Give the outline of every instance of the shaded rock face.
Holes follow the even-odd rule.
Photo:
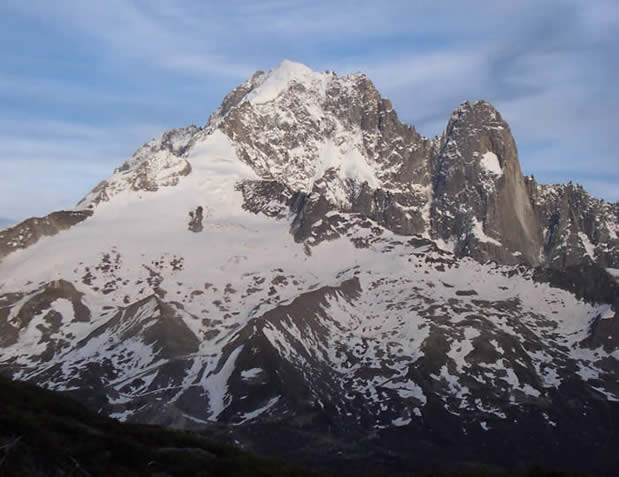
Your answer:
[[[278,181],[241,181],[236,186],[236,190],[240,191],[244,199],[243,208],[255,214],[264,214],[270,217],[283,219],[290,214],[290,209],[294,208],[293,204],[298,198],[290,188]]]
[[[576,296],[590,303],[606,303],[610,306],[594,318],[590,325],[590,335],[584,342],[588,347],[595,349],[601,346],[610,352],[619,348],[619,321],[617,313],[619,309],[619,281],[607,271],[598,265],[587,262],[583,264],[572,265],[559,269],[549,267],[543,268],[538,266],[533,275],[534,280],[549,283],[555,287],[570,291]]]
[[[100,315],[93,317],[81,294],[69,283],[62,280],[45,285],[34,293],[10,297],[3,296],[3,306],[25,303],[17,308],[17,314],[0,313],[0,328],[3,332],[2,346],[8,348],[12,347],[18,352],[14,355],[5,352],[3,372],[14,375],[18,374],[23,365],[19,356],[28,353],[33,361],[46,368],[43,374],[31,381],[47,386],[58,379],[64,382],[61,388],[74,390],[73,394],[90,407],[112,414],[119,409],[126,410],[125,401],[118,396],[130,394],[147,384],[158,388],[180,383],[189,363],[177,358],[199,351],[199,341],[180,317],[178,304],[162,302],[157,296],[150,296],[121,309],[109,307]],[[139,373],[128,380],[116,391],[110,400],[104,384],[117,377],[119,363],[126,363],[132,359],[164,365],[155,375],[144,380],[144,376]],[[21,331],[25,329],[36,329],[40,337],[38,341],[20,349],[16,344]],[[89,349],[99,355],[104,354],[106,359],[83,359],[82,353]],[[66,354],[68,367],[62,367],[56,358]],[[148,350],[140,356],[135,355],[136,346]],[[70,367],[73,378],[69,382],[63,379]],[[145,401],[141,399],[134,403],[139,407],[144,407]],[[82,329],[90,330],[85,336],[79,336]],[[149,407],[142,410],[146,416],[149,411]],[[118,406],[118,400],[124,405]]]
[[[77,224],[85,220],[92,215],[93,212],[89,210],[79,210],[77,211],[62,211],[54,212],[44,217],[36,217],[28,219],[13,226],[0,231],[0,261],[9,254],[17,250],[26,248],[36,243],[43,237],[48,236],[52,236]]]
[[[471,104],[465,103],[452,116],[447,127],[444,143],[438,158],[434,184],[433,221],[435,235],[448,241],[454,234],[457,238],[456,248],[462,255],[469,255],[482,261],[493,260],[503,263],[519,263],[523,261],[531,265],[539,264],[542,238],[529,198],[525,182],[520,169],[516,146],[508,126],[494,108],[486,102],[478,102]]]

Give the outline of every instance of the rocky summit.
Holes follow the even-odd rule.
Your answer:
[[[0,231],[0,372],[72,395],[96,411],[125,421],[157,424],[206,432],[260,453],[277,455],[319,467],[405,470],[452,462],[472,462],[511,467],[536,463],[606,473],[619,467],[616,449],[619,444],[619,206],[592,197],[578,185],[542,185],[521,173],[515,139],[498,111],[486,101],[465,102],[450,116],[443,134],[430,140],[399,120],[391,104],[362,73],[339,76],[287,61],[268,73],[258,72],[227,95],[205,125],[168,131],[144,145],[70,210],[33,218]]]

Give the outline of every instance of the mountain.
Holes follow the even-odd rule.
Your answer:
[[[577,185],[543,185],[521,174],[515,142],[499,112],[487,102],[463,103],[451,116],[442,135],[429,140],[399,120],[391,104],[363,74],[317,73],[297,63],[285,62],[268,73],[258,72],[228,95],[204,126],[171,130],[145,144],[71,210],[30,219],[0,232],[0,369],[4,374],[72,394],[93,409],[118,419],[233,435],[245,448],[327,468],[341,465],[402,470],[446,461],[483,462],[514,467],[535,462],[605,472],[617,467],[619,298],[619,205],[595,199]]]
[[[45,477],[73,475],[105,476],[114,475],[136,476],[155,475],[180,476],[193,475],[198,476],[315,476],[315,474],[299,470],[280,462],[254,457],[231,447],[217,444],[200,435],[159,428],[155,426],[123,424],[92,412],[75,401],[61,394],[0,377],[0,471],[4,477]]]

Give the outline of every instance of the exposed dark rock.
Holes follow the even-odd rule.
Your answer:
[[[581,264],[596,263],[603,267],[619,268],[619,240],[617,236],[617,223],[619,223],[619,203],[610,204],[592,197],[580,186],[571,184],[563,185],[538,185],[533,178],[527,178],[530,197],[540,226],[545,232],[543,250],[546,264],[553,268],[563,269]]]
[[[9,254],[16,250],[26,248],[34,244],[42,237],[54,235],[75,225],[85,220],[93,214],[92,210],[78,210],[76,211],[60,211],[54,212],[44,217],[36,217],[30,218],[13,226],[0,231],[0,261]]]
[[[286,185],[276,181],[252,181],[246,180],[238,183],[236,189],[242,193],[244,201],[243,208],[256,214],[262,213],[270,217],[279,218],[283,218],[289,215],[295,197],[292,191]]]
[[[201,232],[204,228],[203,223],[203,206],[198,206],[195,211],[190,211],[189,214],[190,219],[188,227],[189,230],[195,233]]]
[[[248,211],[283,217],[287,206],[295,216],[291,230],[297,242],[311,238],[314,224],[321,222],[332,211],[363,215],[396,233],[404,235],[424,234],[451,243],[458,256],[470,256],[481,262],[492,261],[504,264],[546,265],[561,268],[578,263],[590,253],[589,260],[603,266],[618,267],[617,228],[619,206],[594,199],[577,186],[541,186],[521,173],[516,145],[508,125],[494,107],[485,101],[465,102],[452,114],[444,134],[432,140],[421,137],[412,127],[400,122],[389,101],[381,96],[368,78],[361,74],[345,77],[354,87],[350,88],[336,77],[329,77],[325,96],[314,98],[325,113],[318,121],[309,110],[307,98],[315,94],[310,84],[293,83],[277,100],[277,107],[261,108],[242,99],[259,85],[263,75],[259,73],[228,96],[208,123],[220,129],[238,144],[239,157],[265,179],[264,186],[241,186]],[[312,145],[327,141],[342,141],[342,126],[349,138],[361,130],[361,154],[372,164],[380,185],[344,178],[332,167],[310,181],[315,152]],[[279,110],[284,110],[295,120],[291,123],[280,121]],[[314,238],[313,246],[338,235],[329,234]],[[304,150],[305,156],[291,155],[292,150]]]

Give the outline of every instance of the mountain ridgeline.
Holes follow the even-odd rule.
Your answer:
[[[209,432],[251,450],[331,469],[340,466],[397,470],[426,467],[445,461],[486,463],[510,467],[537,463],[604,473],[618,467],[619,361],[619,206],[592,197],[578,185],[542,185],[521,173],[515,141],[498,111],[486,101],[465,102],[451,115],[443,134],[430,140],[399,120],[389,100],[383,98],[364,74],[317,73],[302,65],[286,61],[269,73],[259,72],[227,95],[205,125],[168,131],[144,145],[72,209],[29,220],[0,231],[0,372],[78,397],[92,409],[119,419]]]

